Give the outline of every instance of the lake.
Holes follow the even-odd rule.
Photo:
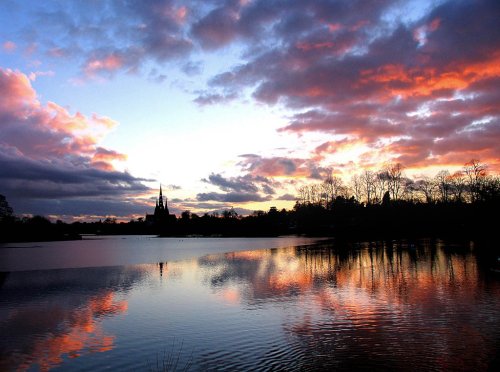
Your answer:
[[[439,240],[392,241],[352,244],[304,238],[158,238],[146,236],[87,238],[81,241],[3,244],[0,248],[0,370],[185,370],[343,370],[362,369],[385,370],[488,370],[498,364],[500,339],[500,275],[484,265],[474,242],[451,243]]]

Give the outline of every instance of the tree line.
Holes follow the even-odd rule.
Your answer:
[[[451,173],[447,170],[441,170],[433,177],[424,176],[418,179],[412,179],[405,176],[403,164],[397,163],[386,164],[383,168],[377,171],[367,170],[352,176],[349,183],[345,184],[339,176],[328,175],[326,179],[320,183],[304,186],[298,189],[297,201],[298,205],[321,205],[328,209],[332,207],[333,202],[339,197],[346,199],[352,198],[358,202],[367,205],[381,204],[384,200],[401,201],[415,203],[467,203],[486,202],[498,199],[500,192],[500,176],[487,174],[487,165],[474,159],[464,165],[461,170]]]
[[[134,219],[127,223],[119,223],[113,218],[91,222],[77,222],[70,224],[59,221],[52,223],[45,217],[39,216],[17,218],[4,196],[0,195],[0,226],[4,232],[0,235],[2,241],[75,239],[84,234],[155,234],[163,236],[271,236],[290,234],[300,234],[345,237],[359,239],[408,237],[455,236],[479,237],[492,236],[498,225],[498,213],[500,205],[500,177],[488,174],[486,164],[471,159],[459,172],[451,173],[445,170],[439,172],[433,177],[410,178],[405,176],[404,168],[400,163],[388,164],[377,171],[365,170],[355,175],[345,184],[340,177],[330,174],[323,181],[298,188],[296,202],[292,210],[277,210],[274,206],[268,211],[256,211],[248,216],[239,216],[233,208],[200,216],[187,210],[178,217],[152,224],[143,218]]]
[[[365,170],[352,176],[346,184],[338,177],[331,175],[321,182],[299,188],[294,211],[297,230],[312,235],[342,236],[354,239],[417,237],[465,237],[478,239],[491,238],[498,225],[498,213],[500,205],[500,177],[487,173],[487,165],[477,160],[471,160],[465,164],[461,170],[454,173],[444,170],[440,171],[433,177],[424,177],[413,179],[405,176],[404,167],[399,163],[387,164],[378,171]]]

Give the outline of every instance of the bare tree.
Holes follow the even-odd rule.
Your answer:
[[[308,199],[307,195],[308,193],[307,186],[302,186],[297,190],[298,192],[297,204],[305,205],[307,203]]]
[[[464,201],[464,195],[467,188],[467,186],[466,177],[464,173],[460,171],[458,171],[452,174],[449,178],[449,182],[451,186],[451,192],[452,196],[455,201],[460,202]]]
[[[361,201],[363,194],[363,181],[361,176],[357,174],[356,174],[351,177],[351,189],[354,196],[357,201],[361,202]]]
[[[323,191],[325,194],[326,203],[325,203],[327,208],[334,199],[335,199],[339,192],[339,190],[343,185],[342,186],[342,181],[339,177],[335,176],[333,176],[330,174],[325,180],[322,185]]]
[[[480,163],[480,161],[476,159],[473,159],[464,165],[464,172],[468,179],[468,185],[470,198],[471,202],[479,201],[480,197],[480,193],[482,184],[483,184],[487,174],[486,170],[487,168],[485,164]]]
[[[433,203],[435,199],[436,187],[436,183],[427,177],[425,177],[415,182],[416,183],[416,187],[419,192],[423,195],[424,200],[428,203]]]
[[[435,179],[435,183],[438,190],[439,191],[440,199],[443,202],[448,202],[450,198],[451,185],[450,185],[449,181],[450,177],[450,173],[446,170],[441,170],[436,174]]]
[[[390,164],[386,166],[386,173],[388,177],[388,191],[390,192],[392,200],[398,200],[403,189],[403,167],[399,162],[394,164]]]
[[[418,200],[418,187],[415,181],[409,178],[403,178],[402,181],[403,190],[401,194],[401,199],[412,202],[414,202]]]
[[[388,189],[388,184],[389,176],[387,172],[383,170],[376,175],[374,186],[374,196],[375,202],[380,203],[382,200],[384,195]]]
[[[362,173],[361,177],[362,183],[362,189],[366,199],[366,203],[370,205],[373,201],[373,198],[375,198],[376,185],[375,184],[376,180],[376,176],[374,172],[367,170],[366,170]]]
[[[320,205],[321,203],[322,198],[321,193],[321,189],[320,185],[315,184],[309,186],[309,191],[311,203],[314,204]]]

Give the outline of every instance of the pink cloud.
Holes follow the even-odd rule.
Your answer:
[[[188,10],[187,7],[183,6],[177,9],[174,14],[175,14],[175,18],[178,23],[184,23],[188,14]]]
[[[306,51],[317,49],[330,49],[334,47],[336,45],[332,42],[322,42],[314,43],[302,42],[298,42],[296,45],[297,48],[301,50]]]
[[[10,41],[5,41],[2,46],[5,51],[9,53],[14,52],[17,47],[17,46],[14,42]]]
[[[110,170],[114,169],[111,164],[114,161],[123,161],[127,160],[127,155],[118,152],[113,150],[106,149],[101,147],[97,147],[96,151],[92,158],[91,163],[101,169]]]
[[[36,71],[34,72],[30,72],[28,76],[31,81],[35,81],[38,77],[43,76],[48,76],[50,77],[55,75],[54,71]]]
[[[124,63],[123,58],[115,54],[111,54],[103,58],[93,58],[87,61],[84,67],[84,70],[87,76],[92,76],[96,74],[104,72],[111,73],[121,68]]]
[[[416,41],[418,41],[420,46],[424,45],[427,41],[427,37],[429,33],[431,33],[435,31],[439,28],[441,21],[439,18],[436,18],[427,24],[425,24],[419,27],[414,30],[413,35]]]
[[[242,155],[243,160],[239,164],[249,175],[260,177],[289,177],[312,178],[320,178],[324,175],[326,170],[318,166],[315,162],[310,159],[306,159],[286,157],[262,157],[255,155]]]
[[[328,141],[318,146],[314,150],[315,155],[314,159],[318,161],[323,159],[324,154],[331,154],[340,153],[345,150],[347,150],[355,146],[364,144],[364,141],[356,138],[346,138],[336,141]]]
[[[113,166],[114,161],[123,161],[127,156],[113,150],[102,148],[99,144],[100,140],[116,123],[112,119],[94,114],[90,117],[79,113],[72,114],[66,109],[53,102],[41,104],[28,76],[20,72],[0,68],[0,94],[3,98],[0,102],[0,179],[2,191],[8,198],[17,214],[29,213],[49,215],[113,215],[117,213],[121,216],[144,213],[146,207],[132,197],[145,192],[149,189],[141,183],[144,179],[135,178],[126,172],[116,171]]]
[[[68,158],[84,165],[86,160],[103,153],[103,148],[98,147],[98,141],[109,129],[116,125],[116,121],[94,114],[91,118],[79,113],[72,114],[66,109],[53,102],[48,102],[45,106],[40,102],[28,76],[18,71],[0,69],[0,94],[5,98],[0,101],[0,130],[2,134],[1,141],[4,147],[11,147],[24,156],[33,159],[53,159],[56,163]]]

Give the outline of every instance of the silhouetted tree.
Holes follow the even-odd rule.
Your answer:
[[[437,188],[439,192],[441,202],[445,203],[449,201],[451,190],[450,177],[450,173],[446,170],[441,170],[441,171],[437,173],[435,177],[435,181]]]
[[[386,191],[383,196],[382,201],[382,205],[387,206],[389,205],[391,200],[390,196],[390,192],[388,191]]]
[[[416,189],[421,193],[426,203],[430,204],[434,202],[435,198],[436,186],[435,182],[434,182],[427,177],[425,177],[415,182]]]
[[[5,196],[0,194],[0,222],[6,221],[12,219],[13,217],[13,209],[12,209],[7,201]]]
[[[325,205],[327,209],[339,193],[342,186],[342,181],[339,177],[329,174],[322,184],[322,190],[325,196]]]
[[[398,200],[403,189],[403,167],[399,162],[394,164],[390,164],[386,166],[385,175],[386,173],[388,184],[388,191],[390,192],[392,200]]]
[[[487,168],[485,164],[480,163],[480,161],[476,159],[473,159],[464,165],[464,172],[468,179],[468,184],[471,202],[479,201],[480,197],[482,184],[486,177],[486,170]]]
[[[363,190],[363,181],[361,176],[356,174],[351,177],[351,188],[353,193],[356,200],[360,201],[362,200]]]
[[[376,191],[375,193],[376,187],[375,183],[376,181],[376,176],[372,171],[366,170],[362,173],[361,177],[362,181],[362,188],[364,193],[365,199],[367,204],[371,204],[373,201],[374,196],[375,198]]]
[[[223,218],[228,219],[237,218],[238,216],[237,212],[232,208],[225,210],[222,213]]]
[[[463,202],[464,200],[464,195],[467,189],[466,179],[465,176],[464,172],[458,171],[454,173],[449,177],[449,181],[451,188],[451,193],[454,201],[459,202]]]
[[[383,196],[388,189],[388,184],[389,176],[387,172],[385,171],[380,171],[376,176],[374,185],[375,195],[375,203],[380,203],[382,200]]]

